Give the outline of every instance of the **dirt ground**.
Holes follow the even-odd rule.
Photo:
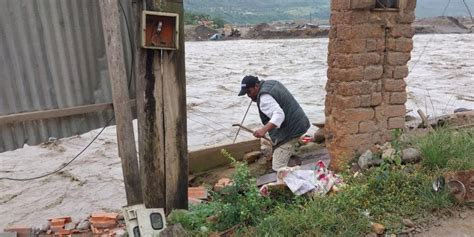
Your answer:
[[[465,209],[458,213],[454,213],[451,217],[446,218],[446,219],[435,222],[434,226],[430,228],[425,232],[420,233],[414,236],[421,237],[470,237],[474,236],[474,209]]]

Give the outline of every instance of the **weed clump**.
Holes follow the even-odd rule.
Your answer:
[[[192,235],[202,235],[207,236],[210,232],[217,231],[222,231],[238,225],[238,226],[255,225],[266,215],[271,208],[272,202],[269,198],[261,196],[256,185],[255,179],[251,176],[246,163],[238,162],[227,152],[223,150],[222,152],[227,158],[231,159],[236,171],[232,175],[233,184],[225,187],[218,193],[212,192],[212,199],[210,202],[190,207],[190,211],[173,211],[168,218],[170,223],[181,223],[184,228]],[[209,221],[210,217],[215,220]]]
[[[430,170],[444,169],[449,170],[465,170],[474,168],[474,161],[473,157],[474,151],[474,129],[456,131],[445,127],[432,132],[416,141],[414,141],[422,153],[424,158],[422,163],[424,167]]]

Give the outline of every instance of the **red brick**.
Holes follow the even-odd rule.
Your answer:
[[[385,80],[384,89],[389,92],[405,92],[406,88],[406,83],[404,80],[400,79],[395,79],[397,80]]]
[[[380,62],[381,56],[377,53],[361,53],[357,54],[354,54],[353,57],[353,61],[355,65],[361,66],[365,66],[375,64],[379,64]]]
[[[361,121],[359,125],[359,132],[362,133],[369,133],[374,132],[378,130],[378,128],[375,123],[374,121]]]
[[[391,29],[390,34],[391,37],[397,38],[401,37],[412,38],[415,32],[411,25],[411,24],[401,24],[397,25],[396,25]]]
[[[11,227],[6,227],[4,230],[4,232],[10,232],[17,233],[17,237],[30,237],[32,234],[32,229],[31,227],[23,226],[9,226]]]
[[[196,198],[199,199],[204,200],[208,198],[208,193],[207,189],[201,186],[202,187],[189,187],[188,190],[188,197]]]
[[[393,104],[405,104],[407,100],[407,93],[405,92],[394,92],[390,94],[390,103]]]
[[[348,0],[331,0],[331,10],[342,11],[342,10],[346,10],[350,9],[350,1]]]
[[[381,65],[377,65],[375,66],[369,66],[365,67],[364,72],[364,80],[373,80],[380,79],[382,76],[384,72],[383,66]]]
[[[395,129],[400,128],[398,129],[403,129],[405,125],[405,121],[404,117],[396,117],[394,118],[389,118],[388,123],[388,129]]]
[[[381,104],[382,100],[382,94],[379,92],[375,92],[377,93],[372,93],[371,98],[371,105],[374,106]]]
[[[397,66],[401,66],[406,65],[406,64],[411,58],[411,57],[410,53],[393,52],[389,52],[387,56],[387,63],[390,65]]]
[[[363,80],[364,75],[363,72],[363,67],[353,67],[355,68],[350,68],[346,69],[342,68],[329,68],[328,73],[328,77],[334,80],[341,81],[359,81]]]
[[[89,219],[89,220],[94,227],[95,228],[111,228],[116,226],[117,224],[117,220],[118,214],[116,213],[93,213]]]
[[[398,79],[402,79],[408,76],[409,71],[408,66],[404,65],[405,66],[396,66],[393,73],[393,78]]]
[[[346,96],[336,95],[334,98],[334,102],[333,106],[337,107],[338,108],[355,108],[360,106],[361,104],[361,97],[359,96]]]

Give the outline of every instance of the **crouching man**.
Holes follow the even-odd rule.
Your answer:
[[[302,108],[293,96],[284,85],[277,81],[273,80],[261,81],[256,76],[245,76],[242,80],[240,93],[237,95],[241,96],[246,94],[250,97],[252,101],[257,102],[260,117],[264,126],[254,132],[254,136],[261,139],[268,132],[273,144],[273,150],[272,169],[276,171],[281,168],[286,167],[291,156],[295,154],[297,145],[299,139],[310,127],[310,123]]]

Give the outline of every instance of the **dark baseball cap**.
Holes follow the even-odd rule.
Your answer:
[[[243,78],[241,84],[241,89],[238,95],[239,96],[245,95],[247,93],[247,89],[250,88],[254,87],[255,85],[259,83],[259,81],[258,77],[249,75]]]

